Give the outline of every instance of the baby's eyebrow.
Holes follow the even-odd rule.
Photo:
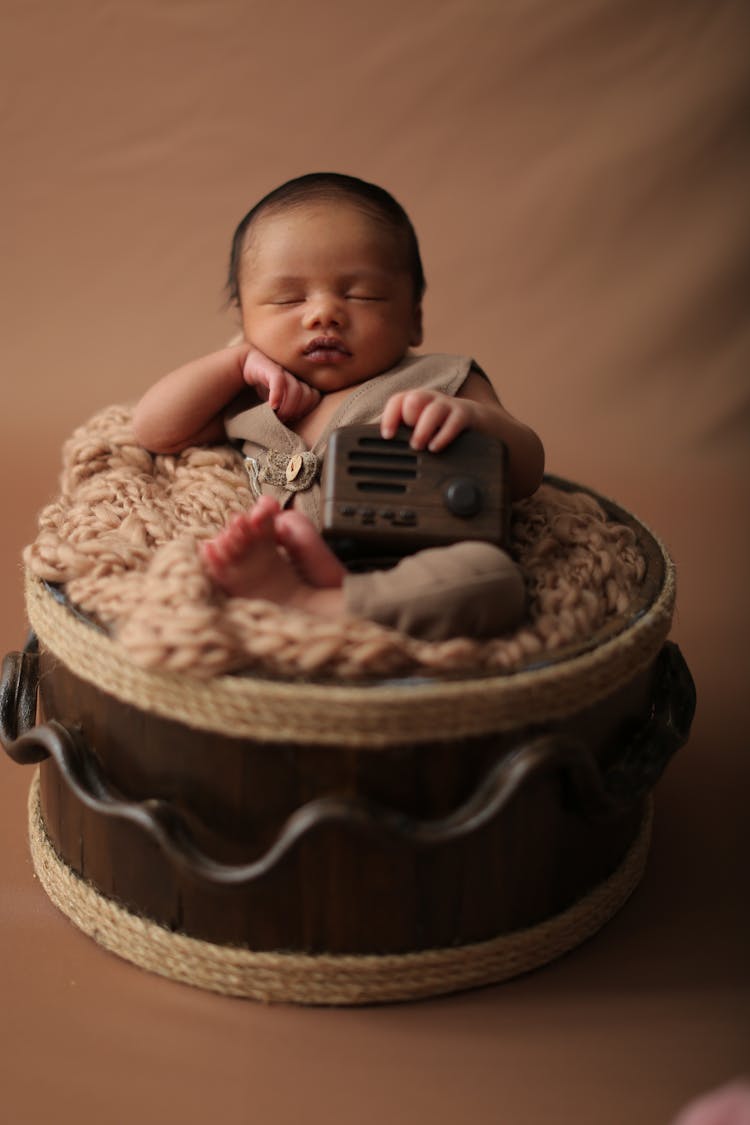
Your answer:
[[[390,271],[370,267],[367,267],[352,271],[346,275],[348,281],[380,281],[387,280],[391,275]]]
[[[390,276],[390,272],[376,267],[367,267],[363,266],[341,271],[339,275],[340,279],[345,282],[364,280],[385,280]],[[281,286],[286,286],[307,284],[310,279],[305,277],[292,275],[278,275],[269,279],[269,284]]]
[[[282,275],[271,278],[269,284],[280,287],[285,286],[290,286],[299,285],[304,283],[304,279],[299,277]]]

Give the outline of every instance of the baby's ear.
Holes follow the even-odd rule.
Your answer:
[[[409,340],[409,345],[413,347],[421,345],[423,338],[423,316],[422,305],[420,301],[415,307],[411,334]]]

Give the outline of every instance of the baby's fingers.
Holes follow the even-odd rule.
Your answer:
[[[293,411],[295,413],[288,415],[293,418],[301,418],[307,414],[319,403],[321,396],[319,391],[296,379],[294,388]]]
[[[269,396],[268,401],[281,420],[289,419],[295,416],[295,407],[297,395],[297,380],[283,369],[279,367],[277,372],[273,375],[269,384]]]
[[[468,418],[460,411],[453,410],[449,412],[447,416],[434,433],[427,445],[430,452],[439,452],[452,443],[455,439],[469,424]]]
[[[267,374],[268,403],[274,411],[282,415],[286,396],[287,384],[284,371],[280,367],[273,370],[269,370]]]
[[[428,447],[432,450],[443,446],[435,446],[438,436],[442,434],[447,424],[451,410],[450,403],[441,399],[434,399],[424,405],[413,422],[413,429],[410,441],[411,446],[416,449],[422,449]]]
[[[318,403],[321,397],[317,390],[289,375],[285,385],[283,399],[277,412],[280,419],[286,421],[296,419],[304,416],[312,410]]]
[[[402,412],[405,392],[400,392],[391,396],[388,400],[381,416],[380,429],[382,437],[388,439],[394,437],[399,426],[404,419]]]

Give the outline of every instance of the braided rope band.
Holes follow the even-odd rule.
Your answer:
[[[218,676],[206,682],[177,673],[146,670],[130,662],[119,644],[81,619],[55,598],[48,587],[26,571],[26,605],[29,621],[43,647],[66,664],[72,673],[124,702],[198,729],[262,741],[339,745],[370,748],[453,739],[511,730],[530,721],[545,722],[564,718],[608,696],[652,663],[669,633],[675,598],[675,570],[665,551],[665,579],[657,598],[633,624],[603,643],[570,658],[515,673],[451,680],[404,680],[374,684],[286,682],[251,676]]]
[[[49,898],[70,921],[104,948],[142,968],[168,978],[222,994],[270,1002],[290,1002],[309,1005],[354,1005],[419,999],[500,982],[547,964],[595,934],[625,903],[643,875],[650,842],[653,803],[649,798],[638,834],[619,867],[609,877],[568,909],[531,927],[476,944],[397,955],[313,955],[261,952],[210,943],[173,932],[129,911],[97,892],[58,857],[46,833],[41,812],[37,771],[29,793],[29,831],[33,867]]]

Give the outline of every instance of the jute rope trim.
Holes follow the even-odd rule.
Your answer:
[[[26,604],[29,621],[43,647],[63,662],[76,675],[126,703],[192,727],[237,737],[276,742],[298,742],[371,748],[415,742],[433,742],[514,729],[520,725],[561,719],[603,699],[647,667],[656,657],[669,632],[675,600],[675,571],[665,550],[665,580],[658,596],[642,616],[622,633],[577,656],[538,668],[511,674],[448,681],[359,684],[280,682],[253,676],[219,676],[204,682],[173,672],[148,671],[127,661],[119,644],[75,616],[28,570],[26,576]]]
[[[180,982],[223,994],[269,1002],[290,1002],[309,1005],[351,1005],[412,1000],[500,982],[547,964],[592,936],[622,907],[641,879],[649,850],[653,807],[649,799],[638,834],[616,872],[570,908],[532,927],[472,945],[398,955],[318,956],[257,951],[205,942],[173,932],[127,910],[96,891],[60,859],[47,836],[41,814],[38,770],[29,793],[29,832],[33,867],[49,898],[71,922],[106,949],[144,969]]]

